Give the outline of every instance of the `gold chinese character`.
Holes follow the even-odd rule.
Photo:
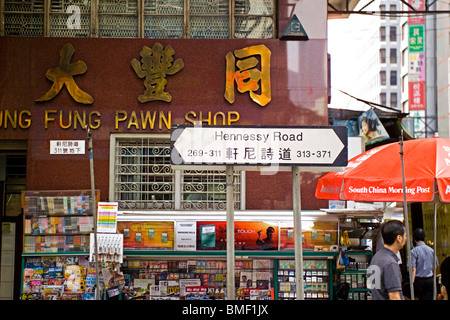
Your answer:
[[[237,88],[240,93],[249,91],[250,97],[257,103],[262,106],[264,106],[271,101],[270,78],[270,63],[271,51],[264,45],[258,45],[236,50],[234,52],[234,56],[232,52],[228,52],[226,56],[226,84],[224,97],[231,105],[234,101],[234,82],[236,82]],[[255,56],[260,56],[261,70],[256,68],[259,62]],[[236,62],[236,58],[241,59]],[[257,94],[258,90],[260,90],[260,94]],[[237,72],[235,66],[239,69]]]
[[[155,43],[151,49],[145,45],[140,53],[141,58],[142,58],[140,63],[136,58],[131,61],[131,65],[137,75],[141,79],[145,77],[144,85],[146,89],[143,95],[138,96],[138,101],[142,103],[150,101],[160,100],[169,102],[173,99],[170,94],[164,91],[167,80],[165,79],[166,75],[172,75],[180,71],[184,66],[182,59],[177,59],[172,65],[173,55],[176,53],[170,45],[166,46],[164,50],[162,45],[159,43]]]
[[[70,63],[75,50],[71,44],[67,42],[60,51],[60,58],[58,67],[49,69],[46,71],[46,78],[53,82],[52,86],[46,94],[36,100],[39,102],[51,100],[59,93],[64,85],[65,85],[69,93],[75,101],[85,104],[92,104],[93,100],[92,96],[80,89],[74,81],[73,76],[84,74],[87,70],[86,63],[80,60],[74,63]]]

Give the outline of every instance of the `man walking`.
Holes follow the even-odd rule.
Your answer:
[[[434,250],[425,244],[425,231],[419,228],[413,231],[413,239],[416,245],[411,251],[412,273],[412,277],[414,284],[415,291],[419,300],[433,300],[433,292],[434,288],[433,283],[433,273],[434,267],[433,262],[435,261],[434,256]]]
[[[391,220],[381,225],[381,234],[385,245],[374,255],[370,264],[370,268],[374,273],[370,276],[373,277],[375,283],[371,291],[373,300],[402,300],[404,299],[402,291],[402,276],[399,264],[399,259],[397,254],[403,247],[407,241],[406,230],[402,222],[395,220]]]

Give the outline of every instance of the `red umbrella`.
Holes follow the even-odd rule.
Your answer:
[[[406,202],[425,202],[436,201],[436,185],[441,202],[450,202],[450,140],[436,137],[387,144],[369,150],[351,159],[343,172],[329,172],[319,179],[315,194],[317,198],[341,200],[395,202],[404,202],[406,211]],[[436,257],[436,206],[435,204],[434,223],[434,251]],[[410,270],[410,281],[412,298],[414,296],[414,291],[412,286],[411,269]],[[410,262],[410,244],[407,242],[408,259]],[[408,235],[409,229],[407,215],[405,213],[405,219]],[[400,153],[403,146],[403,154]]]
[[[398,202],[403,201],[403,189],[400,150],[400,146],[397,142],[380,146],[367,151],[351,159],[343,172],[329,172],[319,179],[315,194],[317,198],[324,199],[366,201]],[[429,202],[434,199],[435,183],[436,181],[441,202],[450,202],[450,139],[436,138],[410,140],[403,142],[406,194],[408,202]]]

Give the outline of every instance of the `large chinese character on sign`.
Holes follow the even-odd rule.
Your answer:
[[[417,82],[409,82],[409,109],[410,111],[417,110],[424,110],[426,109],[425,98],[425,83],[424,81],[421,81]]]
[[[73,78],[76,75],[84,74],[87,70],[85,62],[80,60],[74,63],[70,62],[75,51],[74,47],[69,43],[66,43],[60,51],[60,58],[58,66],[47,70],[46,75],[47,78],[54,83],[47,93],[35,100],[39,102],[51,100],[59,93],[64,85],[65,85],[69,93],[75,101],[85,104],[92,104],[94,100],[93,100],[92,96],[80,89]]]
[[[155,43],[151,49],[145,45],[140,53],[141,59],[140,63],[136,58],[131,61],[131,65],[139,79],[145,78],[144,85],[146,89],[143,95],[138,96],[138,101],[142,103],[146,102],[159,100],[169,102],[173,99],[169,93],[164,91],[167,83],[166,76],[169,75],[173,75],[180,71],[184,66],[182,59],[178,59],[173,63],[172,63],[175,52],[173,48],[169,45],[164,48],[160,43]]]
[[[234,84],[236,83],[237,89],[240,93],[248,92],[252,100],[262,106],[267,105],[271,100],[270,77],[270,63],[271,51],[264,45],[258,45],[236,50],[226,54],[226,84],[224,98],[232,105],[235,99],[235,88]],[[260,69],[257,68],[259,63]]]

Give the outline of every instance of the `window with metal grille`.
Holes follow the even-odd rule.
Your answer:
[[[90,33],[90,2],[82,0],[59,0],[53,1],[50,1],[50,15],[49,13],[50,21],[50,36],[55,37],[89,37]]]
[[[25,0],[21,1],[5,1],[4,6],[4,23],[5,27],[4,31],[4,35],[9,36],[44,36],[44,0]]]
[[[140,210],[163,209],[175,209],[174,200],[174,172],[170,165],[170,143],[166,140],[143,138],[130,138],[126,139],[117,139],[115,146],[114,177],[114,200],[119,202],[120,209]]]
[[[182,173],[182,186],[181,190],[182,194],[181,201],[181,209],[190,210],[226,210],[226,176],[224,171],[204,170],[184,170]],[[240,194],[241,176],[239,172],[234,173],[234,181],[235,191],[234,195],[235,201],[235,209],[240,209]]]
[[[209,38],[213,39],[234,38],[240,38],[267,39],[276,37],[275,22],[275,0],[100,0],[93,1],[75,0],[35,0],[37,1],[25,0],[21,1],[5,1],[4,10],[0,14],[4,16],[5,25],[1,35],[22,36],[88,37],[143,38]]]
[[[119,202],[120,210],[226,210],[226,176],[224,171],[206,170],[174,170],[170,163],[170,135],[112,135],[113,158],[111,164],[110,200]],[[234,173],[234,191],[235,209],[241,209],[241,187],[242,175],[239,171]]]
[[[99,37],[131,38],[138,38],[138,0],[129,0],[125,1],[121,0],[103,0],[99,1],[98,10],[98,23]]]

